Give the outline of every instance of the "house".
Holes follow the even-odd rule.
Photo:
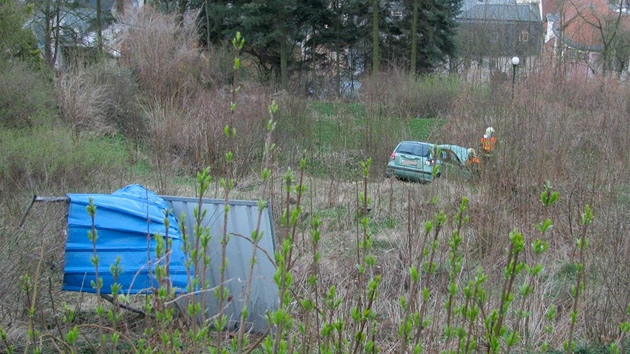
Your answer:
[[[540,3],[534,2],[517,2],[513,0],[502,1],[490,0],[466,0],[458,19],[460,26],[460,34],[466,46],[462,48],[468,55],[500,57],[508,57],[517,56],[521,57],[534,56],[540,53],[543,35],[542,21]]]
[[[547,31],[545,38],[545,45],[548,58],[557,68],[560,64],[565,73],[586,77],[590,77],[605,71],[613,71],[620,73],[627,70],[630,59],[630,14],[626,2],[619,3],[606,0],[595,0],[557,1],[545,0],[549,4],[546,11]]]
[[[511,61],[514,56],[519,57],[519,68],[528,65],[535,65],[541,51],[544,33],[543,28],[541,3],[537,2],[524,2],[513,0],[465,0],[462,7],[462,13],[458,16],[460,43],[460,53],[467,73],[472,76],[479,76],[486,78],[493,76],[497,73],[502,73],[503,77],[513,69]]]

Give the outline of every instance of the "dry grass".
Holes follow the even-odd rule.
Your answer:
[[[373,306],[378,318],[376,341],[383,352],[398,351],[397,329],[403,317],[398,300],[409,292],[408,269],[422,244],[424,223],[442,209],[449,218],[438,239],[437,270],[433,276],[428,316],[433,320],[422,338],[427,351],[434,352],[447,348],[440,342],[446,317],[448,240],[455,228],[454,217],[463,198],[467,198],[469,221],[462,229],[464,262],[456,280],[460,287],[473,277],[480,266],[486,274],[487,310],[498,307],[498,292],[504,277],[509,231],[516,229],[524,233],[527,245],[540,236],[533,227],[548,216],[555,226],[545,237],[551,248],[539,261],[529,251],[524,254],[528,263],[541,262],[544,266],[543,275],[536,280],[536,290],[526,301],[532,313],[526,325],[511,312],[505,324],[512,328],[519,326],[525,345],[536,348],[544,341],[560,349],[568,331],[573,273],[566,271],[576,258],[575,240],[578,234],[580,214],[588,203],[595,210],[596,221],[589,231],[586,292],[579,304],[580,315],[575,336],[581,340],[615,340],[620,337],[617,324],[624,320],[630,282],[625,265],[630,247],[625,236],[624,216],[627,208],[627,176],[626,152],[613,148],[613,142],[625,141],[626,122],[610,110],[608,115],[578,112],[554,102],[554,109],[526,110],[531,103],[516,101],[513,106],[492,109],[479,120],[472,119],[480,112],[458,115],[458,109],[483,105],[481,99],[471,104],[469,96],[452,114],[442,134],[452,136],[451,141],[463,141],[472,146],[488,124],[494,126],[501,140],[496,169],[476,184],[442,180],[426,185],[380,178],[381,166],[374,166],[368,188],[371,201],[370,223],[378,265],[371,272],[382,277],[378,300]],[[294,291],[298,297],[305,288],[310,264],[309,220],[316,215],[323,219],[318,289],[322,295],[333,284],[344,303],[337,313],[338,318],[347,321],[359,291],[355,269],[357,242],[363,235],[357,216],[360,210],[357,196],[363,186],[358,175],[354,182],[332,176],[328,178],[307,177],[300,231],[296,238],[295,280]],[[188,125],[191,121],[202,126],[211,120],[196,112],[183,117],[176,108],[155,103],[146,113],[154,140],[151,149],[159,160],[168,161],[171,168],[191,163],[191,156],[212,141],[197,134],[206,130]],[[4,318],[23,319],[24,295],[19,289],[18,274],[31,273],[37,258],[23,253],[24,262],[13,262],[4,274],[3,284],[12,284],[5,294],[3,313]],[[254,171],[243,172],[230,196],[235,199],[257,199],[262,189]],[[195,192],[191,185],[176,185],[165,175],[147,183],[149,187],[175,194],[193,196]],[[561,193],[558,204],[545,212],[538,199],[546,179]],[[278,176],[271,183],[270,199],[274,211],[282,210],[285,204],[282,182]],[[36,239],[34,234],[59,235],[47,226],[31,222],[32,231],[20,230],[21,241]],[[39,280],[44,286],[52,278],[53,289],[59,288],[60,268],[51,267]],[[193,105],[210,116],[216,104],[209,101],[207,108],[199,101]],[[54,264],[62,254],[63,249],[51,247],[47,253]],[[545,314],[554,305],[559,313],[551,323],[545,319]],[[485,330],[480,317],[472,329],[481,338]],[[211,188],[209,197],[221,197],[223,193],[218,183]],[[170,148],[179,143],[186,144],[176,148],[187,153],[172,157]],[[29,248],[36,251],[40,244],[28,246],[14,243],[10,249]],[[52,315],[45,296],[41,305],[42,313]],[[65,302],[66,295],[55,292],[56,301]],[[38,217],[51,222],[52,216],[38,212]],[[553,323],[554,331],[545,334],[543,327]],[[9,327],[16,339],[21,335],[14,327]],[[300,310],[294,307],[295,315],[299,317]],[[211,148],[221,152],[221,145]],[[185,140],[187,134],[196,138]],[[430,203],[437,196],[437,204]]]
[[[537,350],[544,341],[559,349],[569,332],[572,300],[570,289],[575,283],[577,252],[575,241],[580,235],[580,218],[587,204],[594,210],[595,220],[588,230],[589,245],[584,264],[586,283],[578,308],[575,339],[591,342],[620,340],[619,323],[629,320],[626,308],[630,302],[630,278],[627,267],[630,251],[626,222],[630,204],[630,173],[628,152],[630,89],[625,82],[608,79],[550,81],[545,75],[533,73],[519,81],[513,102],[506,83],[490,91],[461,83],[450,97],[415,91],[418,87],[432,89],[398,71],[377,84],[366,82],[361,98],[366,104],[367,126],[337,132],[348,135],[365,128],[365,140],[334,149],[332,153],[307,151],[307,157],[323,157],[317,163],[339,159],[355,168],[343,170],[326,169],[328,177],[307,176],[294,246],[292,297],[298,301],[313,295],[308,279],[312,269],[311,220],[321,217],[317,293],[319,300],[334,285],[341,305],[330,317],[344,321],[343,339],[351,341],[359,325],[350,314],[366,291],[366,284],[357,271],[359,244],[368,232],[373,242],[370,252],[376,256],[376,266],[368,268],[367,277],[381,277],[368,330],[382,352],[403,352],[398,328],[406,316],[399,299],[406,297],[422,303],[420,293],[412,290],[409,272],[428,242],[424,225],[442,211],[448,218],[436,239],[435,272],[422,276],[422,284],[430,284],[426,316],[432,320],[420,338],[428,354],[455,348],[454,341],[444,341],[449,281],[457,286],[456,307],[464,303],[462,288],[482,269],[487,278],[482,286],[488,297],[481,302],[486,315],[499,307],[501,287],[505,278],[510,231],[522,232],[526,244],[521,259],[529,265],[542,264],[545,270],[533,280],[534,292],[525,298],[517,294],[503,324],[521,334],[517,348]],[[128,37],[122,66],[133,72],[141,92],[136,100],[144,138],[141,149],[157,172],[142,177],[142,183],[159,193],[194,197],[196,188],[188,181],[201,167],[212,166],[212,175],[225,176],[224,154],[229,150],[235,153],[233,199],[258,199],[264,192],[259,177],[269,105],[275,98],[285,113],[276,133],[277,148],[268,198],[275,213],[275,228],[281,233],[280,214],[287,203],[280,175],[303,155],[302,148],[289,144],[299,134],[306,141],[313,137],[305,102],[289,95],[272,96],[266,87],[243,82],[237,95],[232,95],[232,87],[221,87],[226,75],[213,78],[209,89],[202,73],[210,67],[225,67],[199,55],[189,28],[178,28],[170,17],[148,11]],[[24,187],[22,181],[4,180],[0,233],[10,236],[0,239],[2,272],[0,276],[0,322],[13,341],[23,341],[29,301],[21,280],[25,273],[35,277],[37,263],[45,266],[35,281],[41,288],[34,321],[48,335],[57,336],[62,302],[77,307],[86,300],[59,293],[63,253],[63,211],[35,210],[24,228],[16,227],[34,189],[39,194],[86,186],[65,184],[63,176],[47,177],[45,183],[24,172],[33,188]],[[486,127],[493,126],[500,141],[493,165],[476,184],[444,179],[425,185],[382,178],[383,163],[401,132],[387,130],[387,115],[406,120],[427,111],[438,112],[447,123],[431,137],[437,140],[475,148]],[[62,77],[60,102],[67,122],[79,131],[108,127],[99,100],[103,91],[81,75]],[[139,176],[98,170],[92,179],[104,182],[93,191],[112,191],[116,184],[137,183]],[[363,157],[374,157],[367,187],[371,210],[365,214],[358,197],[364,187],[358,164]],[[450,279],[449,240],[457,232],[462,238],[462,269]],[[320,336],[314,332],[303,335],[298,329],[306,315],[296,301],[286,306],[297,323],[293,328],[299,341],[308,342]],[[540,195],[547,180],[559,194],[558,202],[549,208],[542,207]],[[472,321],[471,332],[483,344],[487,331],[481,313]],[[549,251],[536,258],[529,245],[540,237],[550,244]],[[460,229],[455,220],[462,200],[467,200],[467,221]],[[220,199],[225,195],[217,179],[206,196]],[[535,227],[548,217],[554,225],[544,236]],[[125,319],[135,335],[142,332],[142,325],[129,318]],[[236,129],[237,136],[230,141],[223,133],[226,124]],[[469,328],[462,315],[456,315],[452,325]],[[517,316],[518,309],[532,311],[527,321]],[[354,117],[346,111],[333,119],[350,121]],[[515,290],[528,279],[523,273],[516,278]],[[93,310],[83,309],[81,320],[88,322]],[[552,307],[558,312],[550,321],[545,316]],[[368,216],[367,231],[361,227],[361,216]],[[230,102],[236,97],[236,111],[230,112]],[[46,252],[43,260],[37,257],[42,246]],[[321,301],[318,309],[327,313]]]

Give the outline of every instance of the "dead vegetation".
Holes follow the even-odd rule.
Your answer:
[[[127,169],[117,165],[99,170],[86,163],[79,176],[67,177],[50,169],[23,168],[11,148],[0,167],[1,223],[0,326],[6,334],[0,349],[16,345],[18,353],[32,323],[46,349],[63,342],[74,325],[80,326],[82,334],[95,335],[92,297],[59,292],[63,269],[64,211],[57,206],[33,209],[24,227],[17,227],[23,211],[33,194],[50,195],[73,191],[111,192],[127,183],[140,183],[162,194],[195,196],[198,189],[191,180],[199,169],[212,165],[212,174],[220,178],[228,171],[223,159],[227,151],[234,152],[232,199],[257,199],[267,187],[278,233],[288,234],[290,228],[281,225],[282,210],[297,207],[294,189],[288,199],[282,176],[289,167],[298,174],[298,159],[306,155],[306,165],[326,166],[306,175],[292,246],[290,301],[282,304],[296,324],[288,332],[294,339],[292,351],[303,353],[318,346],[345,352],[367,351],[371,343],[382,352],[407,352],[420,344],[428,354],[444,351],[474,352],[466,336],[476,341],[478,351],[486,352],[494,337],[502,349],[541,351],[545,348],[561,350],[573,325],[576,347],[616,344],[627,352],[628,307],[630,302],[630,242],[626,220],[630,206],[629,157],[628,153],[630,90],[626,82],[605,78],[556,80],[542,73],[530,73],[519,81],[513,101],[508,89],[489,92],[482,87],[460,83],[450,102],[429,94],[425,106],[410,91],[423,89],[421,80],[412,80],[398,73],[390,75],[386,84],[365,82],[359,103],[366,105],[366,127],[358,127],[351,113],[337,121],[337,132],[360,132],[365,140],[349,142],[349,134],[338,137],[338,147],[346,143],[352,148],[330,151],[313,144],[306,101],[289,95],[273,96],[265,86],[242,82],[238,96],[232,96],[232,87],[216,87],[226,78],[218,75],[208,87],[198,80],[207,62],[225,57],[197,57],[185,29],[167,36],[175,25],[156,14],[146,20],[151,31],[130,33],[127,58],[119,63],[124,70],[133,74],[138,90],[116,100],[133,112],[127,125],[114,124],[103,116],[108,111],[97,98],[113,94],[84,75],[69,76],[59,83],[63,120],[74,141],[110,133],[113,128],[126,137]],[[488,169],[476,184],[443,179],[427,185],[383,179],[384,164],[396,141],[410,136],[386,129],[391,119],[410,120],[417,111],[437,111],[446,124],[430,133],[433,140],[475,147],[486,126],[494,127],[500,140],[494,168]],[[268,108],[273,98],[280,106],[272,177],[267,183],[260,180]],[[503,313],[500,306],[511,263],[509,253],[513,233],[521,233],[525,245],[518,258],[524,265],[507,294],[514,299]],[[144,336],[145,322],[129,312],[116,330],[135,344]],[[547,181],[559,199],[546,207],[540,199]],[[225,192],[217,178],[209,188],[208,197],[222,198]],[[589,242],[582,262],[576,243],[584,229]],[[481,272],[485,277],[472,301],[466,294]],[[499,337],[494,335],[492,311],[504,317]],[[537,255],[531,247],[538,240],[548,243],[549,250]],[[69,174],[76,159],[58,161],[50,158]],[[585,280],[575,302],[575,282],[581,269]],[[361,175],[359,164],[372,157],[368,178]],[[593,212],[593,221],[586,229],[582,223],[587,205]],[[343,323],[333,335],[324,335],[325,324]],[[335,170],[329,167],[339,155],[349,168]],[[236,128],[236,137],[231,141],[223,134],[226,124]],[[525,270],[539,264],[543,270],[534,277]],[[461,245],[454,252],[449,242],[461,236]],[[314,300],[316,311],[309,311],[302,301]],[[312,233],[316,228],[322,237],[314,247]],[[369,291],[370,281],[378,279],[376,294]],[[541,233],[539,226],[548,219],[552,226]],[[67,320],[68,309],[77,309],[75,318]],[[0,143],[9,146],[9,135],[1,135]],[[237,110],[231,112],[229,103],[235,97]],[[466,315],[465,309],[477,307],[478,313]],[[421,313],[426,323],[410,320]],[[365,318],[356,315],[357,308],[368,312]],[[141,174],[142,161],[152,168]],[[420,273],[419,280],[412,279],[413,268]],[[321,254],[319,261],[313,259],[314,248]],[[531,292],[520,292],[526,284],[532,286]],[[336,308],[324,300],[339,300]],[[512,346],[510,333],[519,333]],[[462,257],[456,268],[452,256]],[[414,330],[402,335],[407,324]],[[360,198],[366,187],[368,198]],[[308,277],[318,275],[315,284]],[[356,332],[366,334],[359,341]]]

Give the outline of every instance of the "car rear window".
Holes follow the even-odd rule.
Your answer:
[[[416,143],[401,143],[398,147],[396,151],[398,153],[407,154],[411,154],[419,156],[428,157],[430,156],[430,152],[429,145]]]

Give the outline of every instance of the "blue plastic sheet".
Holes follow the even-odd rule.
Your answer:
[[[92,285],[96,278],[96,269],[93,262],[94,246],[87,233],[92,230],[92,219],[86,209],[91,198],[96,208],[94,226],[97,232],[96,251],[98,258],[98,275],[102,280],[101,294],[112,294],[112,284],[117,283],[122,287],[121,293],[130,294],[149,292],[160,285],[154,274],[156,264],[166,265],[166,257],[158,259],[155,253],[156,241],[154,235],[166,236],[172,241],[168,265],[172,287],[179,292],[185,292],[188,277],[185,265],[186,259],[182,249],[183,243],[177,220],[170,211],[168,203],[156,194],[140,185],[130,185],[111,194],[68,194],[69,202],[63,290],[95,293],[96,289]],[[110,268],[120,256],[121,273],[115,280]],[[165,222],[166,217],[169,224],[167,229]]]

